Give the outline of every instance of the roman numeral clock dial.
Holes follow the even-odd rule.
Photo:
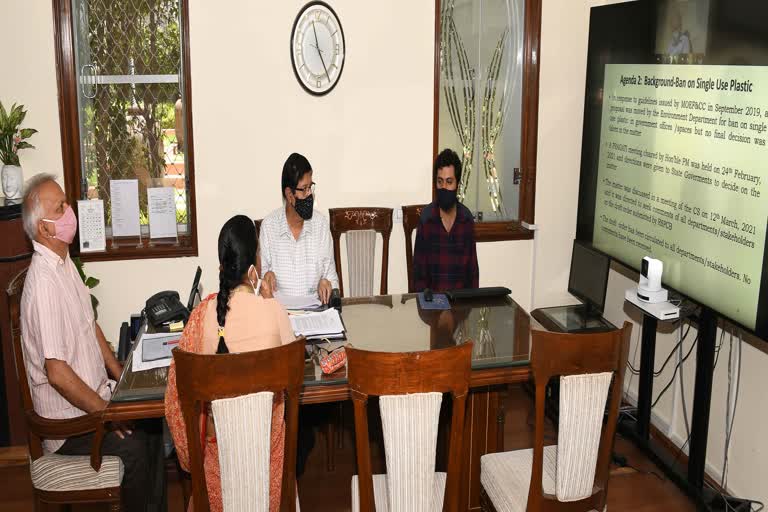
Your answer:
[[[298,14],[294,23],[291,36],[291,56],[294,72],[298,81],[307,92],[314,95],[323,95],[329,93],[337,84],[342,72],[345,58],[345,45],[344,36],[341,24],[334,10],[327,3],[320,1],[312,1],[304,6]]]

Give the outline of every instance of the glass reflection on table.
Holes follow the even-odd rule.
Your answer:
[[[470,340],[474,342],[472,366],[473,370],[525,365],[529,362],[530,319],[527,313],[510,298],[464,300],[454,303],[451,310],[424,310],[418,306],[417,294],[407,294],[357,298],[347,298],[343,300],[342,317],[347,333],[347,341],[357,348],[374,351],[395,352],[423,351],[450,347]],[[124,402],[163,399],[167,377],[167,368],[132,373],[130,359],[112,398],[112,402]],[[314,357],[306,363],[304,386],[313,386],[346,383],[346,366],[331,375],[323,375]]]

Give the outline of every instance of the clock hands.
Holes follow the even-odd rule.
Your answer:
[[[330,79],[327,68],[324,61],[322,54],[323,53],[321,49],[320,50],[315,26],[315,22],[313,20],[312,24],[315,40],[315,45],[313,45],[318,52],[319,57],[320,55],[321,62],[322,64],[329,82],[330,82]]]

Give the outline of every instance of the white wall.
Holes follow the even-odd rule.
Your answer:
[[[427,2],[391,1],[371,10],[366,3],[342,0],[333,3],[346,33],[347,57],[342,77],[334,92],[322,98],[311,97],[300,88],[291,68],[287,42],[295,16],[304,1],[272,2],[267,10],[262,3],[245,0],[230,1],[225,9],[212,2],[193,0],[190,4],[191,75],[195,146],[199,257],[86,264],[86,271],[102,280],[94,292],[100,299],[100,321],[109,337],[116,337],[120,323],[132,312],[138,312],[149,295],[161,289],[188,290],[196,265],[203,266],[203,286],[206,293],[217,290],[216,238],[223,222],[236,212],[259,218],[280,205],[280,180],[281,165],[292,150],[305,154],[313,165],[318,186],[318,208],[363,205],[396,207],[430,200],[434,31],[434,6]],[[26,124],[41,130],[32,141],[38,149],[21,154],[26,178],[42,170],[62,174],[51,4],[48,0],[21,2],[0,0],[0,42],[4,48],[21,48],[21,52],[1,52],[0,65],[12,72],[0,79],[0,99],[24,103],[30,111]],[[479,250],[482,283],[509,285],[522,305],[529,307],[530,286],[530,242],[484,244]],[[407,289],[402,229],[397,225],[390,242],[389,290],[399,293]]]
[[[396,206],[427,201],[430,195],[430,160],[432,148],[432,112],[434,12],[433,3],[392,0],[370,8],[368,3],[343,0],[333,2],[345,30],[348,54],[341,82],[329,96],[317,99],[303,92],[291,72],[287,41],[293,19],[304,0],[265,2],[231,0],[225,4],[191,0],[190,28],[199,241],[200,257],[87,264],[87,271],[103,281],[96,291],[101,303],[101,323],[114,338],[120,322],[141,308],[147,295],[164,288],[188,290],[195,266],[202,265],[205,292],[216,291],[216,238],[223,221],[236,212],[259,218],[280,204],[279,177],[284,159],[291,150],[306,154],[316,170],[319,207],[363,205]],[[613,2],[605,0],[544,0],[542,35],[535,241],[489,243],[478,246],[482,284],[503,284],[510,287],[516,300],[527,309],[573,302],[566,290],[571,244],[575,231],[582,122],[589,7]],[[40,130],[32,141],[38,148],[21,156],[27,177],[42,170],[62,173],[51,5],[50,0],[0,0],[0,48],[14,50],[0,52],[0,100],[24,103],[30,110],[27,124]],[[748,346],[745,350],[743,383],[731,454],[730,487],[739,494],[767,500],[764,481],[768,440],[763,432],[768,412],[761,373],[768,367],[765,356]],[[708,459],[714,474],[722,463],[724,367],[721,362],[716,376]],[[669,396],[655,410],[657,424],[682,445],[685,438],[679,404]],[[406,283],[402,229],[394,228],[390,251],[390,291],[405,291]],[[627,316],[620,297],[630,280],[612,271],[609,293],[609,319],[619,324]],[[672,345],[672,335],[658,336],[659,365]],[[692,360],[685,365],[686,380],[695,373]]]

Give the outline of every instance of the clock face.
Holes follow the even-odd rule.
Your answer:
[[[299,82],[307,92],[316,95],[326,94],[334,88],[339,79],[343,69],[345,54],[345,48],[343,31],[336,13],[325,2],[315,1],[304,6],[298,15],[294,24],[291,39],[291,54],[294,71]]]

